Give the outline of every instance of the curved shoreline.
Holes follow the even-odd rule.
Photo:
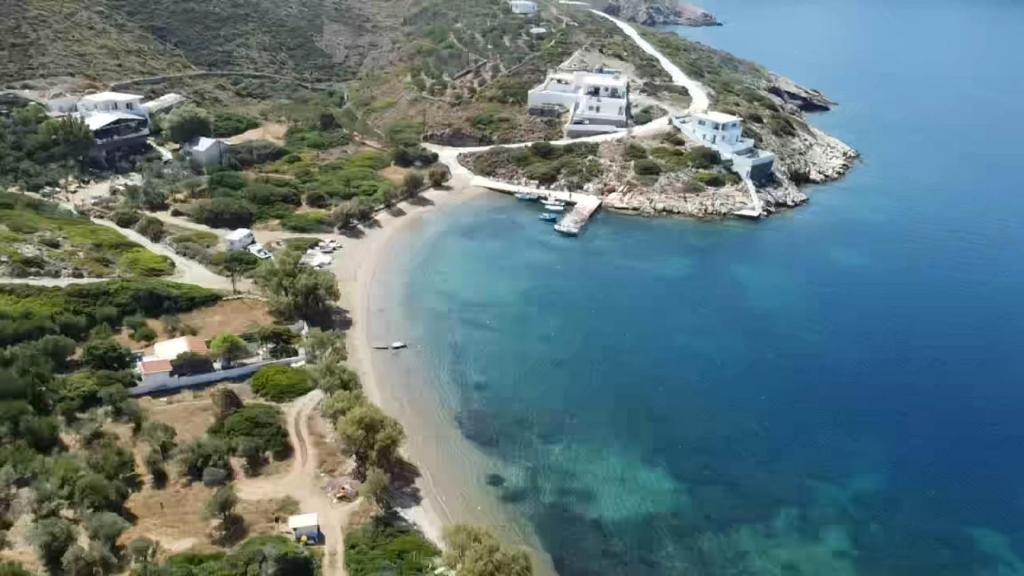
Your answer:
[[[462,435],[450,411],[440,399],[440,390],[426,382],[430,375],[424,373],[415,361],[416,343],[398,355],[372,349],[374,332],[400,331],[404,321],[400,305],[384,286],[389,282],[402,283],[398,263],[404,238],[420,229],[426,219],[440,216],[448,208],[490,194],[486,190],[470,186],[467,178],[455,173],[449,190],[430,190],[422,195],[429,202],[402,203],[399,217],[384,212],[377,217],[379,225],[366,230],[363,236],[346,240],[333,268],[342,292],[341,303],[350,315],[352,325],[347,334],[349,363],[358,373],[368,398],[402,423],[408,436],[402,450],[421,473],[416,483],[422,499],[416,506],[401,509],[402,515],[419,526],[426,536],[440,545],[444,526],[461,521],[490,527],[505,541],[530,547],[537,574],[555,574],[550,558],[543,552],[538,539],[512,518],[509,509],[477,479],[479,472],[490,469],[488,457]]]

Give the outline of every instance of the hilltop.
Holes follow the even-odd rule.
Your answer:
[[[194,70],[247,70],[298,76],[335,79],[356,74],[365,63],[380,64],[373,56],[394,51],[391,42],[399,31],[401,16],[410,2],[375,0],[365,2],[313,0],[215,0],[210,2],[157,0],[143,3],[126,0],[21,0],[5,4],[0,36],[0,83],[57,76],[73,76],[105,81]]]

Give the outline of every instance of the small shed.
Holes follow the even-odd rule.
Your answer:
[[[317,513],[305,513],[288,517],[288,527],[291,531],[296,541],[311,543],[318,543],[320,539],[319,517]]]
[[[202,167],[221,166],[225,164],[229,156],[229,148],[228,144],[219,139],[200,137],[186,144],[184,148],[185,155],[194,163]]]
[[[255,240],[252,230],[245,228],[240,228],[232,231],[225,236],[225,243],[228,251],[239,251],[244,250],[256,241]]]

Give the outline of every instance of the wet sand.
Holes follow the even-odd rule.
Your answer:
[[[421,472],[417,483],[422,499],[418,505],[403,509],[403,515],[418,524],[428,537],[439,543],[444,526],[459,522],[488,526],[503,540],[511,544],[527,545],[534,551],[535,567],[540,574],[554,573],[548,556],[537,552],[541,548],[535,536],[511,515],[510,511],[484,483],[483,475],[493,470],[493,463],[461,434],[453,418],[451,398],[445,398],[444,386],[430,380],[434,374],[424,368],[428,362],[419,343],[409,341],[409,348],[401,351],[375,350],[372,346],[407,339],[407,322],[400,307],[405,270],[403,264],[417,247],[415,234],[451,207],[493,193],[470,186],[457,174],[450,190],[430,190],[422,196],[427,200],[401,204],[398,215],[382,214],[378,216],[379,226],[369,228],[363,237],[345,239],[333,267],[342,292],[341,303],[351,316],[352,325],[347,338],[350,362],[360,375],[367,396],[402,423],[407,435],[403,450],[408,458]]]

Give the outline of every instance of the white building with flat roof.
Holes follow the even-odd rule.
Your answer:
[[[227,251],[239,251],[244,250],[256,241],[252,231],[247,228],[240,228],[234,230],[226,235],[224,239]]]
[[[186,144],[183,148],[184,155],[194,164],[201,167],[206,168],[213,166],[223,166],[229,158],[229,147],[223,140],[214,138],[203,137],[199,137]]]
[[[529,16],[537,14],[539,10],[537,3],[530,0],[509,0],[508,3],[510,10],[515,14]]]
[[[618,72],[599,69],[594,71],[557,71],[550,73],[542,83],[528,92],[528,105],[531,113],[541,115],[552,108],[557,108],[570,112],[567,130],[570,136],[614,131],[629,126],[630,108],[628,79]]]
[[[86,95],[78,101],[77,108],[79,113],[100,112],[127,112],[144,117],[148,115],[142,105],[143,96],[139,95],[115,92],[103,92]]]
[[[756,148],[753,139],[743,137],[743,121],[739,116],[713,111],[689,115],[673,117],[671,122],[687,137],[719,152],[723,159],[731,161],[733,170],[742,176],[748,176],[755,182],[763,181],[771,176],[775,158],[773,153]]]
[[[304,541],[312,543],[317,543],[320,539],[320,535],[319,518],[317,513],[306,513],[297,515],[289,516],[288,521],[288,527],[291,531],[296,541]]]

